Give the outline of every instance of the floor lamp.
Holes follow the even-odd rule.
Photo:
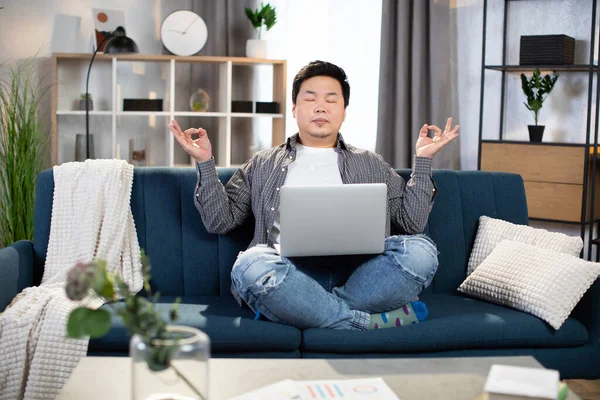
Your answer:
[[[89,78],[93,62],[98,51],[106,41],[104,48],[104,54],[117,54],[138,53],[139,51],[138,47],[132,39],[126,36],[124,28],[120,26],[113,31],[107,34],[106,36],[98,46],[94,52],[89,65],[86,81],[86,159],[89,159],[90,154],[89,135]]]

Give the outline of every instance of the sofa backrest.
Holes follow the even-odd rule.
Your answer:
[[[252,218],[243,225],[226,235],[214,235],[207,232],[193,203],[193,192],[197,179],[196,171],[192,168],[181,169],[149,167],[135,168],[131,205],[140,244],[152,260],[152,287],[165,295],[205,296],[229,295],[231,268],[239,252],[245,250],[252,238],[254,222]],[[520,224],[528,224],[525,193],[522,179],[519,175],[478,171],[463,171],[435,170],[434,176],[437,192],[433,209],[425,232],[438,244],[440,267],[429,291],[450,293],[454,291],[464,279],[469,255],[475,237],[479,216],[484,215]],[[40,174],[37,184],[34,239],[36,284],[41,279],[48,244],[54,184],[52,170],[46,170]],[[221,182],[226,183],[237,169],[219,167],[218,172]],[[408,181],[411,170],[401,169],[397,172]]]

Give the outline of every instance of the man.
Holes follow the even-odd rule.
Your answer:
[[[277,147],[257,153],[236,172],[224,187],[218,179],[206,130],[193,128],[182,131],[174,119],[168,127],[181,147],[197,161],[198,180],[194,201],[208,232],[223,234],[240,225],[252,212],[256,220],[254,237],[248,249],[239,255],[232,269],[232,292],[241,305],[241,299],[254,311],[272,321],[290,324],[301,329],[314,327],[362,330],[397,326],[415,323],[424,318],[426,311],[421,302],[414,302],[421,291],[430,284],[438,267],[437,252],[434,242],[422,234],[432,207],[435,189],[431,174],[432,157],[445,145],[458,136],[458,126],[453,128],[449,118],[444,131],[434,125],[423,124],[417,143],[411,178],[407,183],[377,154],[356,148],[346,143],[339,131],[344,120],[349,102],[350,89],[345,72],[329,62],[314,61],[300,70],[293,81],[292,110],[300,131]],[[388,188],[388,212],[393,230],[401,234],[385,238],[385,253],[364,258],[343,285],[335,287],[315,280],[301,271],[310,269],[310,263],[319,263],[319,257],[289,259],[278,254],[274,248],[279,239],[279,192],[283,185],[305,184],[370,183],[386,183]],[[428,130],[436,132],[433,138],[428,137]]]

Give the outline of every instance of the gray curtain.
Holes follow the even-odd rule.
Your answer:
[[[439,125],[443,130],[447,117],[454,117],[454,123],[461,124],[456,119],[457,102],[455,69],[457,64],[453,57],[455,53],[455,17],[449,0],[383,0],[381,44],[378,124],[376,146],[376,151],[395,168],[406,168],[411,166],[419,131],[424,123]],[[441,150],[434,158],[434,168],[460,169],[460,151],[457,138]]]
[[[245,57],[246,40],[251,38],[255,38],[256,34],[244,11],[244,7],[257,8],[260,0],[192,0],[190,9],[200,15],[207,25],[208,31],[207,43],[198,55],[213,56],[224,56]],[[219,88],[219,65],[205,64],[191,64],[186,71],[181,71],[181,85],[189,84],[189,95],[198,88],[206,90],[211,97],[211,105],[209,111],[225,111],[217,109],[220,102],[220,95],[224,94],[224,88]],[[252,129],[252,120],[248,118],[232,118],[232,162],[239,164],[251,157],[249,151],[256,136]],[[254,71],[252,67],[233,67],[233,100],[253,100],[252,85]],[[217,158],[219,124],[224,124],[224,118],[194,118],[183,119],[186,126],[192,127],[202,127],[207,130],[214,152],[215,158]],[[176,159],[185,159],[186,155],[182,150],[177,148]],[[218,164],[224,161],[216,159]]]

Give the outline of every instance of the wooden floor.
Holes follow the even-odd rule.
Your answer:
[[[565,380],[570,389],[574,392],[583,400],[600,400],[600,380]]]

